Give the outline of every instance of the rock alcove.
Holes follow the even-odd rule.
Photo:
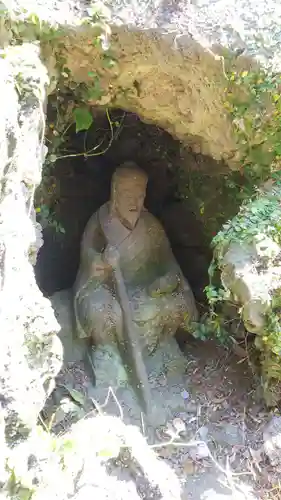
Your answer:
[[[247,53],[265,52],[260,42],[258,50],[253,36],[260,32],[259,21],[262,17],[273,41],[270,56],[278,54],[273,21],[264,9],[255,9],[257,2],[250,4],[251,17],[245,18],[245,5],[240,1],[241,22],[244,28],[237,43],[237,30],[229,28],[229,8],[216,10],[214,2],[186,9],[183,2],[164,2],[171,25],[164,27],[165,15],[153,15],[157,2],[151,1],[152,10],[144,10],[145,18],[140,15],[144,3],[134,6],[129,26],[124,14],[131,10],[131,3],[124,0],[125,9],[120,9],[120,2],[112,2],[112,26],[119,25],[113,36],[116,65],[112,71],[101,71],[100,59],[94,56],[97,48],[86,42],[76,24],[77,18],[83,17],[82,6],[76,3],[73,16],[63,34],[62,54],[75,84],[84,80],[97,70],[104,93],[102,104],[118,106],[137,113],[146,120],[163,127],[186,143],[193,144],[196,155],[182,156],[181,146],[162,131],[141,124],[135,116],[111,111],[111,118],[120,122],[120,132],[106,154],[86,160],[78,157],[60,159],[49,173],[45,167],[43,174],[51,191],[41,201],[54,211],[54,220],[64,228],[65,233],[55,232],[50,225],[44,231],[44,242],[36,268],[37,282],[47,297],[57,290],[71,286],[77,269],[80,238],[87,218],[107,198],[112,171],[123,159],[134,159],[149,173],[148,208],[162,220],[176,255],[199,300],[207,277],[206,271],[209,260],[210,233],[206,231],[221,214],[218,192],[203,174],[204,166],[210,170],[212,159],[200,155],[199,151],[217,158],[232,159],[234,149],[231,121],[225,110],[225,65],[205,47],[215,42],[226,44],[238,54],[246,48]],[[34,188],[40,180],[43,154],[44,109],[47,74],[42,64],[43,54],[36,40],[46,39],[46,24],[41,22],[41,15],[46,13],[45,19],[65,22],[67,8],[66,2],[37,2],[33,5],[18,1],[17,8],[20,27],[2,22],[1,43],[8,45],[1,58],[2,112],[2,168],[1,221],[3,242],[1,246],[2,294],[3,302],[2,313],[1,432],[3,455],[1,477],[7,498],[16,495],[55,496],[77,498],[89,491],[104,493],[104,481],[112,497],[124,481],[112,482],[101,467],[99,443],[103,444],[114,429],[123,450],[125,442],[135,463],[139,463],[150,482],[158,485],[164,497],[180,498],[179,489],[169,476],[170,489],[167,493],[167,473],[159,467],[165,464],[153,457],[145,439],[129,433],[121,421],[117,424],[110,420],[103,428],[99,418],[83,419],[69,436],[75,445],[74,453],[60,456],[65,443],[60,437],[55,448],[52,433],[37,433],[38,414],[53,386],[50,382],[60,371],[63,352],[56,336],[60,326],[55,321],[50,301],[43,297],[35,283],[32,264],[41,240],[40,228],[34,225],[32,206]],[[227,396],[222,398],[220,385],[229,366],[218,367],[221,361],[204,372],[212,355],[209,349],[205,360],[200,349],[203,383],[197,393],[200,409],[209,401],[216,404],[230,402],[231,416],[245,415],[246,405],[237,408],[230,399],[229,385],[225,386]],[[190,181],[179,186],[182,170],[188,176],[190,164],[196,167],[199,162],[200,168],[194,169],[205,193],[205,206],[193,199]],[[108,129],[107,120],[95,120],[95,130],[87,135],[87,149],[98,144],[97,129]],[[68,146],[74,153],[84,151],[85,134],[71,134]],[[160,136],[165,143],[166,159],[161,155],[152,139],[148,141],[136,134],[143,126],[146,136]],[[187,420],[193,436],[199,428],[206,429],[204,415],[195,408],[196,417]],[[248,443],[253,429],[245,427],[243,418],[243,446]],[[196,359],[191,361],[190,376],[198,371]],[[30,14],[33,27],[26,23],[26,33],[21,22]],[[52,70],[52,61],[57,62],[52,50],[46,66]],[[171,470],[186,461],[170,459]],[[126,94],[136,80],[140,90]],[[185,190],[185,201],[178,198],[179,187]],[[235,7],[235,25],[239,25],[239,8]],[[89,43],[93,34],[91,25],[86,36]],[[204,473],[198,483],[209,485]],[[50,70],[52,91],[57,83]],[[236,469],[236,460],[231,466],[241,474],[240,462]],[[157,387],[162,403],[167,399]],[[57,464],[55,474],[49,474],[53,464]],[[148,29],[157,25],[157,36]],[[227,408],[222,418],[231,418]],[[187,26],[192,35],[181,33]],[[190,467],[184,468],[184,475],[190,474]],[[74,465],[67,460],[69,456],[75,458]],[[215,476],[215,471],[208,469],[208,475]],[[197,498],[202,495],[197,491],[191,495]],[[133,491],[129,498],[140,498]],[[229,195],[230,201],[234,206],[235,197]],[[188,480],[186,484],[189,489],[194,482]],[[239,386],[245,391],[244,379]],[[99,130],[103,138],[106,130]],[[217,419],[217,405],[213,411]],[[49,441],[52,452],[45,445]],[[172,396],[177,393],[172,385]],[[26,469],[28,476],[21,476]],[[189,490],[182,498],[189,496]]]
[[[40,186],[38,196],[39,202],[49,206],[53,219],[63,228],[63,232],[57,231],[51,224],[44,229],[44,244],[40,250],[36,266],[36,274],[38,285],[45,295],[49,296],[57,291],[71,287],[75,279],[79,261],[79,247],[82,234],[86,223],[92,214],[109,198],[111,177],[116,167],[126,160],[133,160],[147,172],[149,179],[145,204],[148,209],[162,222],[170,241],[174,253],[194,292],[196,298],[199,303],[205,302],[203,290],[208,281],[208,268],[211,257],[209,239],[204,230],[204,225],[198,214],[194,200],[188,194],[188,170],[214,162],[208,157],[188,153],[182,154],[182,145],[169,134],[156,126],[143,123],[137,115],[118,109],[110,112],[110,119],[115,128],[113,136],[106,112],[97,111],[93,124],[89,131],[76,134],[74,129],[69,135],[66,157],[57,161],[49,171],[47,182],[50,187],[46,199],[40,198]],[[85,157],[77,154],[91,149],[102,143],[97,151],[107,150],[102,155]],[[186,197],[182,196],[182,191],[186,192]],[[68,154],[75,155],[67,158]],[[182,183],[186,183],[185,190]]]

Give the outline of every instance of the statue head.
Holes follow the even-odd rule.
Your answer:
[[[111,204],[112,208],[126,227],[133,229],[138,220],[143,207],[148,179],[146,173],[142,170],[133,162],[126,162],[118,168],[113,175],[111,187]]]

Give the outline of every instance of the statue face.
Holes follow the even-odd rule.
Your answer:
[[[114,198],[114,206],[123,223],[129,228],[134,228],[139,218],[143,206],[146,193],[147,179],[145,173],[136,169],[127,169],[123,168],[116,172],[113,184]]]

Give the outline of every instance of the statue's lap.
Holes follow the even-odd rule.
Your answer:
[[[132,314],[132,318],[140,336],[146,339],[146,344],[153,342],[154,337],[156,342],[163,329],[167,332],[175,333],[176,329],[180,326],[187,308],[183,296],[180,291],[155,297],[150,296],[144,291],[129,288],[128,292]],[[122,341],[122,313],[120,305],[113,291],[105,283],[98,286],[94,285],[89,285],[79,299],[79,315],[81,323],[87,336],[92,337],[96,343],[105,343],[106,339],[111,343],[116,336]]]

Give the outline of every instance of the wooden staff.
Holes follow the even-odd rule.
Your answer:
[[[130,300],[128,296],[119,263],[119,253],[117,249],[112,247],[107,247],[105,252],[107,261],[111,265],[117,293],[123,317],[123,334],[124,346],[123,353],[127,361],[126,363],[131,373],[132,384],[140,401],[142,408],[147,415],[151,413],[152,407],[152,400],[147,371],[143,358],[142,351],[137,330],[133,320],[130,304]]]

